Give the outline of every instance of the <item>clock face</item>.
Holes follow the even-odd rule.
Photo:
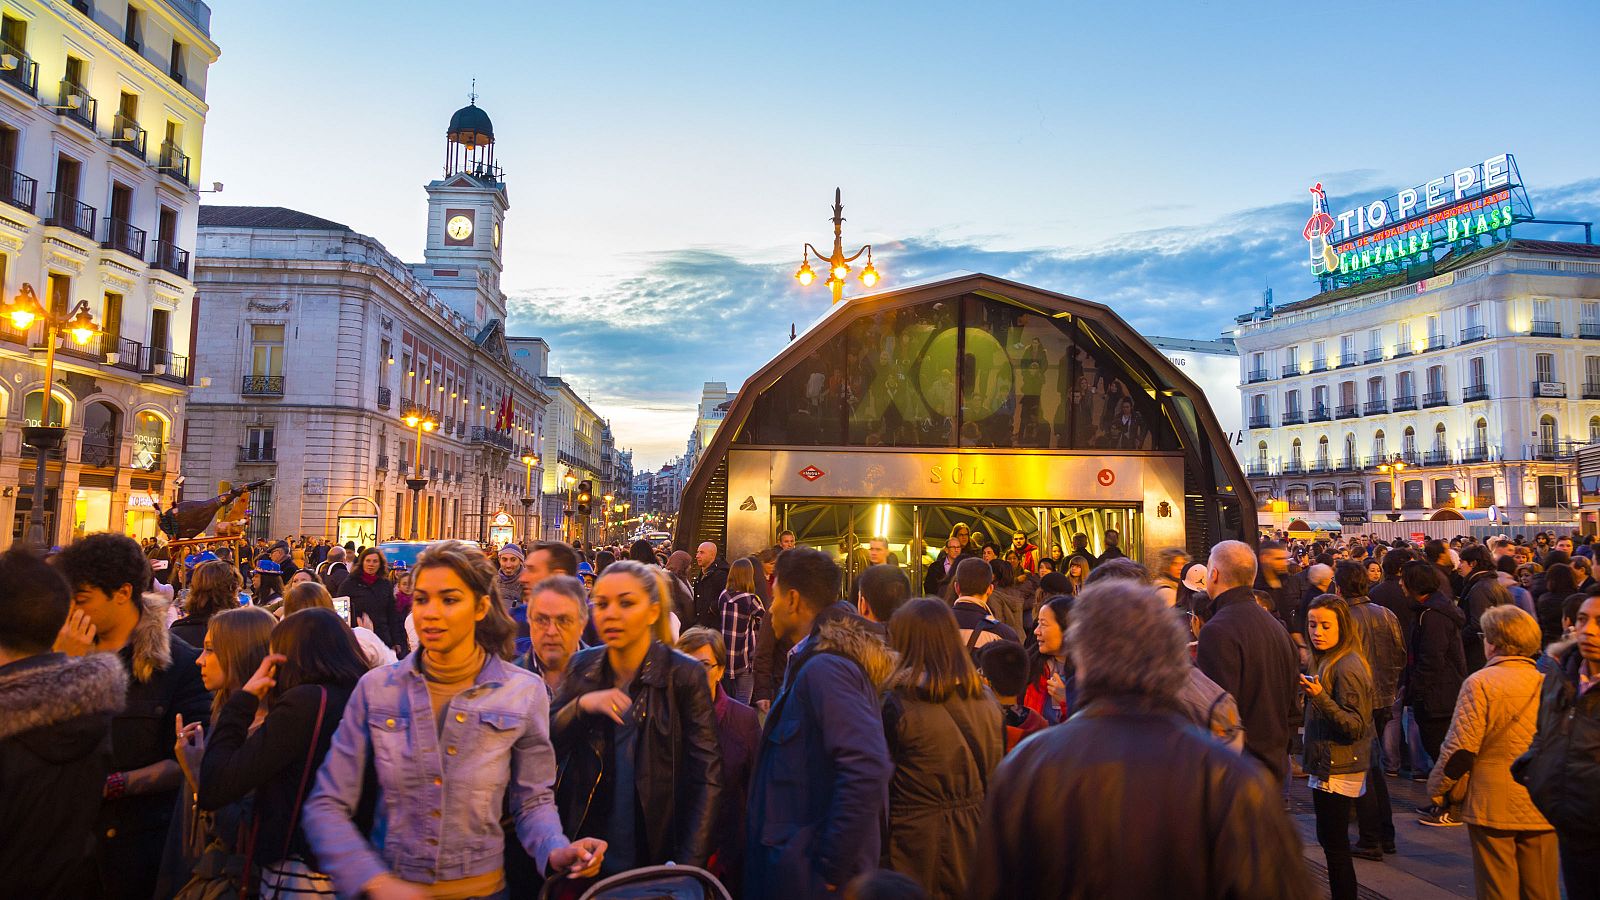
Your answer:
[[[493,226],[492,233],[493,246],[497,249],[500,247],[501,237],[501,227],[499,222],[495,222]]]
[[[470,218],[464,215],[455,215],[446,222],[446,232],[449,237],[458,241],[463,241],[471,237],[473,230],[473,224]]]

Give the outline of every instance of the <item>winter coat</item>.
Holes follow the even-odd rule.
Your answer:
[[[1023,631],[1024,610],[1031,596],[1031,592],[1024,592],[1019,586],[996,586],[989,599],[990,608],[995,619],[1019,634]]]
[[[1001,709],[987,690],[971,698],[952,697],[941,704],[922,700],[902,688],[887,692],[882,703],[883,726],[894,770],[890,783],[885,867],[916,879],[933,899],[965,897],[986,788],[1005,750]]]
[[[1515,781],[1526,788],[1539,812],[1568,840],[1590,842],[1600,839],[1600,755],[1600,689],[1593,688],[1579,697],[1581,654],[1576,645],[1557,651],[1559,670],[1545,676],[1536,734],[1528,750],[1511,765]]]
[[[1269,585],[1263,572],[1258,572],[1253,590],[1263,592],[1271,597],[1273,605],[1271,612],[1278,620],[1285,630],[1291,633],[1301,633],[1299,619],[1301,602],[1303,598],[1304,584],[1292,576],[1287,574],[1280,579],[1279,587],[1274,588]]]
[[[1398,578],[1386,578],[1370,588],[1369,598],[1373,603],[1384,607],[1394,614],[1399,624],[1403,646],[1409,648],[1413,629],[1416,621],[1417,611],[1411,598],[1405,591]]]
[[[1472,754],[1462,818],[1470,824],[1501,830],[1548,831],[1552,826],[1537,810],[1526,788],[1512,780],[1511,763],[1529,748],[1536,732],[1543,677],[1528,657],[1498,657],[1468,677],[1463,684],[1450,727],[1428,781],[1429,797],[1445,796],[1457,780],[1446,776],[1445,771],[1455,753]]]
[[[658,865],[670,862],[703,867],[710,856],[722,775],[716,717],[703,666],[696,660],[654,641],[629,688],[639,729],[634,762],[634,789],[642,826],[636,830],[635,864]],[[582,650],[572,656],[552,705],[551,738],[559,765],[554,791],[565,834],[574,837],[606,837],[614,780],[606,777],[613,764],[614,723],[607,717],[582,712],[577,702],[585,694],[614,687],[615,681],[604,646]]]
[[[48,652],[0,667],[0,824],[0,866],[7,896],[69,900],[98,895],[94,853],[103,786],[111,765],[110,735],[113,716],[125,707],[128,676],[115,655],[99,653],[77,658]]]
[[[1547,645],[1561,641],[1564,633],[1562,626],[1562,608],[1569,594],[1558,595],[1548,591],[1538,596],[1535,606],[1535,615],[1540,627],[1543,642]]]
[[[1490,571],[1473,573],[1464,583],[1461,603],[1466,613],[1466,625],[1461,635],[1468,672],[1480,670],[1486,662],[1482,641],[1481,616],[1490,607],[1513,604],[1510,592],[1499,583],[1498,572]]]
[[[1285,811],[1280,786],[1259,765],[1207,737],[1174,708],[1147,699],[1107,697],[1092,700],[1068,722],[1036,734],[1018,746],[997,769],[987,796],[968,896],[982,900],[1044,897],[1107,900],[1159,897],[1299,900],[1315,896],[1301,860],[1301,843]]]
[[[771,706],[761,740],[761,749],[751,783],[745,865],[744,898],[751,900],[824,897],[830,884],[840,888],[858,874],[877,869],[880,863],[880,822],[887,804],[887,787],[893,771],[880,714],[878,690],[893,668],[895,656],[859,617],[836,604],[823,611],[789,663],[785,684]]]
[[[953,576],[955,568],[966,555],[959,555],[952,561],[942,549],[936,556],[933,562],[925,568],[923,587],[923,596],[941,597],[947,583]],[[948,560],[950,563],[947,570],[946,564]]]
[[[208,630],[211,613],[202,615],[194,614],[186,615],[173,622],[168,628],[171,632],[193,647],[199,648],[203,647],[205,636]]]
[[[1406,701],[1418,718],[1447,718],[1452,714],[1460,687],[1467,674],[1461,631],[1466,621],[1466,615],[1456,603],[1441,591],[1433,594],[1423,603],[1414,605],[1419,609],[1417,623],[1413,632],[1406,678]]]
[[[1281,781],[1287,774],[1291,720],[1297,713],[1298,655],[1287,633],[1271,614],[1256,604],[1251,588],[1237,587],[1214,598],[1214,611],[1199,634],[1196,663],[1203,673],[1235,698],[1244,725],[1246,748]]]
[[[760,742],[760,720],[755,710],[733,698],[724,690],[719,690],[714,703],[722,768],[722,785],[718,801],[717,820],[712,839],[715,864],[710,868],[725,884],[736,887],[742,883],[743,869],[745,820],[748,803],[748,789]]]
[[[1245,749],[1245,732],[1236,702],[1233,697],[1208,677],[1198,667],[1190,665],[1188,678],[1177,696],[1178,704],[1193,723],[1218,741],[1236,752],[1243,753]]]
[[[1349,652],[1330,665],[1321,679],[1322,691],[1314,696],[1307,693],[1304,737],[1303,768],[1308,774],[1324,781],[1333,775],[1357,774],[1368,771],[1374,730],[1371,712],[1375,709],[1371,678],[1364,660],[1358,652]]]
[[[715,561],[695,579],[692,587],[693,597],[693,608],[688,616],[680,616],[686,626],[706,627],[715,630],[720,629],[721,619],[721,609],[718,601],[726,586],[729,570],[728,564],[719,558]]]
[[[1406,664],[1406,649],[1398,620],[1387,608],[1372,602],[1369,597],[1358,597],[1349,600],[1349,611],[1352,622],[1361,634],[1361,655],[1367,663],[1372,683],[1374,710],[1390,710],[1397,695],[1400,679]]]
[[[350,616],[352,625],[359,624],[362,615],[368,616],[372,623],[372,630],[387,646],[405,648],[409,645],[403,626],[403,618],[396,618],[393,583],[384,577],[378,577],[371,586],[364,583],[360,573],[353,573],[340,584],[338,595],[350,597]]]

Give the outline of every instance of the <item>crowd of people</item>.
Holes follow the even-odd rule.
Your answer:
[[[237,556],[200,553],[163,572],[151,547],[111,534],[89,535],[45,558],[18,547],[0,557],[0,864],[17,896],[151,898],[223,896],[421,898],[573,897],[600,879],[661,876],[655,866],[697,867],[743,898],[1311,896],[1314,888],[1285,801],[1287,782],[1306,779],[1333,898],[1356,897],[1355,857],[1380,860],[1398,850],[1387,779],[1426,781],[1425,825],[1467,827],[1480,897],[1600,897],[1600,660],[1600,586],[1593,577],[1594,541],[1564,537],[1383,543],[1374,540],[1219,542],[1202,561],[1175,547],[1130,560],[1111,531],[1096,554],[1081,534],[1066,549],[1017,531],[1005,547],[957,524],[916,591],[886,542],[869,541],[859,562],[778,535],[772,547],[731,560],[712,542],[685,551],[638,540],[627,546],[430,544],[407,569],[374,548],[266,541]]]

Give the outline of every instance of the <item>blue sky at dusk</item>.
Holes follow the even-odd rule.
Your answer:
[[[844,188],[847,242],[872,241],[887,287],[951,270],[983,271],[1107,303],[1145,333],[1212,338],[1272,286],[1279,303],[1313,294],[1300,228],[1309,212],[1308,185],[1321,180],[1337,210],[1511,151],[1539,215],[1600,220],[1600,121],[1588,96],[1600,3],[1555,3],[1024,3],[684,4],[211,0],[222,58],[211,72],[203,180],[227,183],[218,203],[285,205],[351,225],[406,259],[420,258],[426,206],[422,185],[441,172],[444,125],[476,76],[481,104],[493,118],[512,203],[505,246],[512,332],[548,338],[555,368],[588,395],[644,468],[682,452],[702,380],[741,382],[828,305],[821,285],[803,291],[792,278],[802,242],[826,243],[833,187]]]

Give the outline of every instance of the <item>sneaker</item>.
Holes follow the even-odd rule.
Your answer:
[[[1387,777],[1393,778],[1398,777],[1399,773],[1399,769],[1385,769],[1384,772]]]
[[[1384,851],[1380,846],[1374,845],[1365,845],[1358,843],[1351,847],[1351,854],[1353,857],[1365,859],[1373,861],[1382,861],[1384,857]]]
[[[1414,782],[1427,782],[1429,775],[1428,771],[1419,771],[1413,770],[1410,776],[1410,780]]]
[[[1435,812],[1419,816],[1418,821],[1421,825],[1436,827],[1447,827],[1460,826],[1465,823],[1448,809],[1440,809]]]

